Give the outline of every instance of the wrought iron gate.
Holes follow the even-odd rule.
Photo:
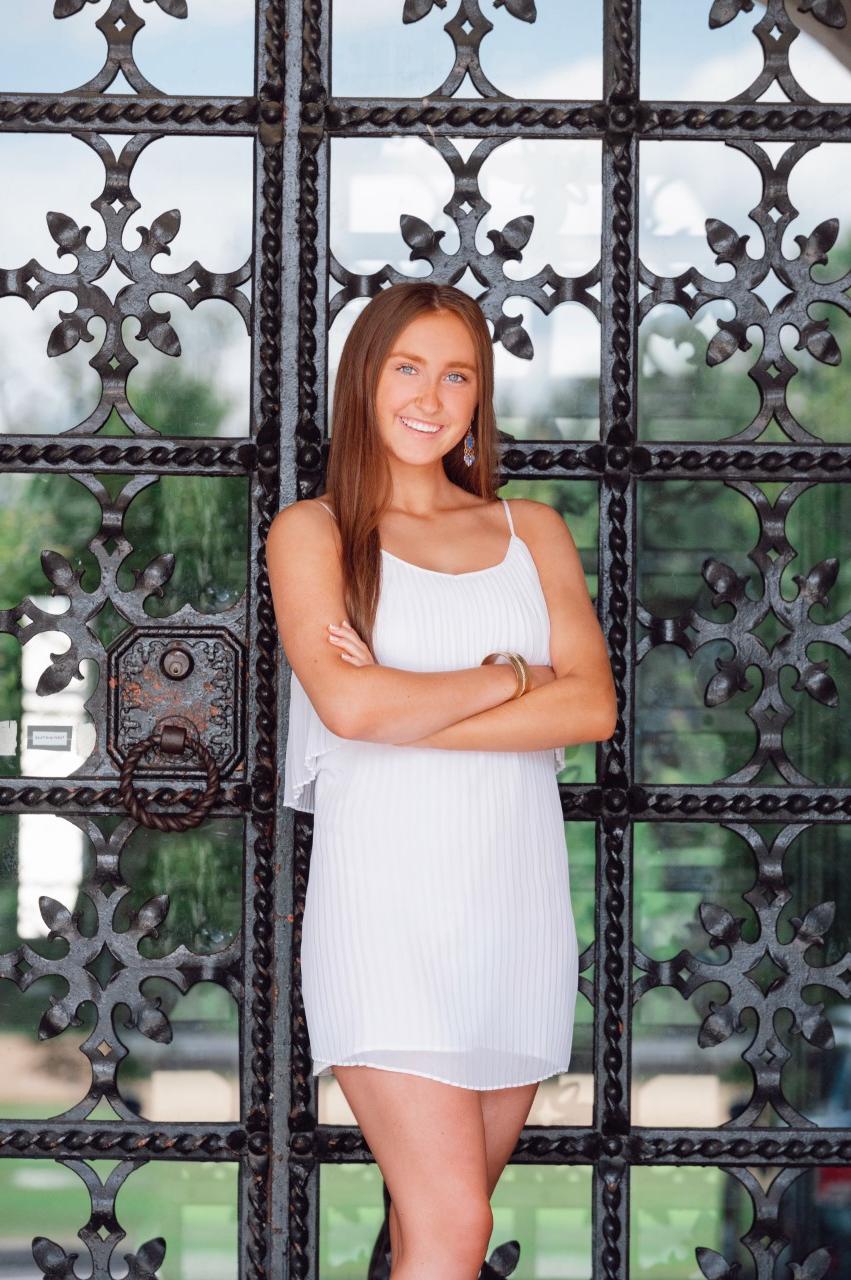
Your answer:
[[[30,430],[37,396],[1,425],[0,495],[14,524],[13,476],[50,477],[40,511],[70,498],[51,478],[67,476],[99,506],[99,527],[68,547],[40,546],[42,585],[0,611],[1,675],[14,675],[22,715],[0,720],[0,811],[6,855],[0,862],[0,989],[16,987],[41,1041],[54,1042],[91,1023],[79,1046],[91,1078],[65,1109],[0,1118],[0,1153],[15,1167],[50,1163],[91,1196],[72,1227],[33,1183],[42,1223],[18,1274],[76,1275],[62,1235],[78,1232],[100,1278],[125,1235],[131,1276],[178,1275],[164,1170],[179,1165],[192,1189],[210,1167],[239,1174],[203,1194],[234,1222],[232,1274],[249,1277],[319,1274],[319,1176],[333,1164],[371,1163],[355,1126],[320,1121],[299,994],[297,950],[312,826],[279,806],[287,705],[262,546],[276,509],[322,489],[330,342],[354,306],[389,281],[420,273],[472,288],[509,360],[531,362],[564,303],[599,323],[599,375],[536,432],[531,409],[503,437],[504,490],[562,502],[597,528],[597,548],[583,544],[617,680],[620,724],[589,769],[568,769],[560,784],[568,833],[592,826],[593,926],[580,962],[590,1037],[575,1057],[593,1092],[586,1123],[529,1124],[511,1164],[588,1171],[588,1272],[617,1280],[633,1274],[673,1276],[634,1244],[639,1211],[654,1213],[647,1173],[670,1166],[717,1171],[728,1234],[708,1241],[700,1219],[673,1264],[715,1280],[734,1276],[743,1236],[756,1277],[847,1275],[851,1262],[849,1109],[839,1106],[850,1052],[841,1004],[851,993],[850,895],[842,882],[848,811],[847,625],[838,596],[849,585],[830,550],[847,530],[848,407],[840,377],[851,274],[847,220],[798,218],[789,185],[814,152],[834,157],[838,203],[851,127],[848,103],[824,102],[795,76],[795,41],[807,39],[847,62],[848,17],[842,0],[697,0],[675,12],[668,0],[550,5],[540,0],[384,0],[385,17],[406,32],[404,77],[431,63],[425,39],[443,39],[444,81],[413,97],[385,96],[382,60],[333,29],[355,1],[257,0],[253,22],[254,90],[228,96],[171,95],[143,59],[143,28],[186,19],[188,61],[196,0],[58,0],[32,40],[31,63],[51,68],[69,31],[94,22],[107,46],[103,67],[73,90],[0,89],[0,140],[75,139],[105,172],[88,194],[106,238],[50,201],[44,212],[61,269],[32,250],[12,261],[0,242],[0,308],[65,295],[45,350],[59,364],[91,340],[98,393],[83,411]],[[147,206],[134,184],[163,139],[244,139],[253,150],[251,254],[222,271],[198,261],[157,269],[180,243],[181,210]],[[599,149],[600,225],[592,265],[574,275],[542,265],[530,208],[487,230],[486,164],[515,141],[556,147],[591,142]],[[660,145],[728,149],[763,187],[748,229],[709,211],[704,234],[712,269],[655,270],[641,254],[641,161]],[[148,1044],[166,1067],[180,1000],[207,982],[238,1007],[238,1108],[222,1119],[157,1119],[117,1084],[124,1060]],[[332,143],[411,138],[428,147],[451,193],[440,217],[412,199],[398,220],[405,261],[369,240],[359,266],[331,248]],[[695,1003],[701,1016],[690,1035],[699,1054],[733,1045],[745,1092],[718,1123],[646,1123],[635,1107],[640,1017],[656,993]],[[155,356],[180,357],[187,313],[204,300],[229,309],[250,337],[250,389],[227,434],[165,374],[159,401],[133,392],[134,369]],[[640,25],[658,8],[720,40],[744,31],[761,59],[750,84],[689,101],[650,96],[639,84]],[[167,847],[132,843],[149,830],[172,831],[175,849],[197,821],[222,833],[215,881],[240,917],[227,926],[205,917],[186,946],[173,922],[193,885],[153,883]],[[546,19],[565,45],[599,28],[599,92],[541,100],[488,63],[499,26],[502,69]],[[200,548],[168,544],[168,510],[211,507],[233,536],[228,571],[212,566],[203,600],[174,578]],[[657,363],[664,396],[647,373],[638,332],[657,308],[676,308],[682,328],[660,338],[669,356],[697,343],[686,384]],[[660,953],[643,923],[646,902],[679,888],[698,895],[698,922]],[[115,1197],[146,1173],[163,1229],[136,1235]],[[81,851],[63,897],[43,865],[72,830]],[[350,58],[368,92],[346,97],[331,84],[331,40],[337,39],[335,74]],[[756,387],[754,413],[725,398],[724,365]],[[524,1255],[499,1236],[491,1273],[526,1275]],[[732,501],[756,518],[747,544],[724,533]],[[129,526],[153,491],[167,495],[135,528],[154,556],[144,564]],[[721,850],[707,872],[678,857],[688,830],[696,850]],[[693,734],[715,734],[719,763],[682,747]],[[41,715],[39,700],[73,694],[88,662],[85,695]],[[550,208],[569,207],[554,151],[551,183]],[[684,678],[700,695],[689,711],[668,694]],[[5,165],[8,198],[37,174]],[[382,202],[370,163],[358,159],[368,201]],[[683,530],[713,539],[701,565]],[[43,752],[75,749],[63,774]],[[369,1274],[387,1274],[383,1232]],[[7,1180],[5,1235],[14,1235],[14,1198]],[[782,287],[773,303],[759,293],[772,272]],[[210,1059],[212,1023],[198,1022]],[[21,675],[28,645],[38,668]],[[51,653],[57,631],[71,647]],[[817,1106],[806,1081],[820,1078]]]

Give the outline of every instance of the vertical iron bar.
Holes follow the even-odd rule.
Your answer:
[[[614,737],[597,750],[604,807],[597,829],[595,940],[594,1125],[601,1139],[601,1157],[595,1169],[592,1210],[593,1280],[622,1280],[629,1275],[630,1115],[631,1047],[630,994],[632,831],[628,814],[628,797],[633,775],[633,644],[632,602],[635,548],[634,494],[631,477],[631,448],[636,436],[637,195],[638,145],[636,134],[640,16],[638,0],[617,0],[604,6],[604,98],[610,109],[610,127],[602,141],[602,237],[600,422],[605,465],[600,487],[598,611],[609,649],[618,695],[619,723]]]

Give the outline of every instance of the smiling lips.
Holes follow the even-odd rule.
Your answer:
[[[437,434],[442,428],[442,424],[436,424],[413,418],[406,418],[399,414],[401,420],[405,426],[421,434]]]

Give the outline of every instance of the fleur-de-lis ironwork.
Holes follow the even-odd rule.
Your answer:
[[[481,254],[476,245],[476,230],[491,207],[480,191],[479,176],[482,165],[500,143],[491,139],[479,142],[465,161],[449,139],[437,137],[429,141],[449,165],[455,181],[453,196],[443,209],[457,224],[460,241],[458,249],[450,255],[439,244],[445,232],[433,229],[427,222],[411,213],[400,218],[400,232],[410,251],[410,259],[428,261],[433,269],[430,278],[441,283],[457,284],[468,269],[483,288],[475,299],[493,325],[493,340],[521,359],[532,359],[534,347],[520,315],[506,315],[503,308],[508,297],[529,297],[545,315],[568,300],[582,303],[599,319],[601,306],[590,290],[600,279],[600,262],[578,278],[561,276],[550,264],[528,279],[507,278],[504,268],[506,261],[520,261],[534,230],[534,217],[528,213],[510,220],[500,231],[490,230],[487,234],[493,246],[491,253]],[[332,320],[346,304],[356,298],[375,295],[384,285],[412,278],[388,265],[366,275],[349,271],[332,257],[331,276],[343,286],[334,296],[329,307]]]
[[[38,1038],[44,1040],[61,1034],[69,1026],[80,1027],[79,1007],[88,1000],[96,1010],[96,1025],[80,1048],[92,1067],[92,1082],[85,1097],[61,1114],[63,1120],[83,1120],[105,1099],[121,1120],[136,1121],[139,1115],[122,1099],[117,1082],[118,1067],[127,1054],[113,1023],[117,1007],[124,1004],[130,1011],[128,1023],[153,1042],[170,1043],[173,1031],[159,996],[151,999],[142,994],[142,983],[151,978],[165,978],[184,995],[199,981],[219,982],[238,1001],[241,995],[240,964],[241,943],[238,936],[222,949],[208,954],[197,954],[182,945],[164,957],[148,958],[138,948],[143,938],[155,937],[170,908],[168,894],[156,895],[133,912],[128,929],[115,929],[114,919],[122,899],[131,891],[121,874],[120,853],[137,825],[129,817],[107,836],[89,819],[67,816],[67,820],[86,832],[97,854],[93,874],[80,887],[97,912],[97,930],[90,938],[79,931],[79,918],[63,904],[44,894],[39,900],[40,913],[49,930],[48,939],[63,939],[69,950],[60,958],[42,956],[25,942],[0,957],[0,979],[8,979],[23,992],[45,975],[62,978],[69,988],[62,998],[51,996],[38,1028]],[[92,968],[104,953],[108,959],[110,974],[104,986]]]
[[[793,667],[798,677],[793,687],[826,706],[838,707],[838,692],[824,660],[812,661],[807,652],[813,642],[823,642],[851,654],[851,611],[833,622],[815,622],[810,615],[814,605],[829,606],[828,592],[836,581],[839,563],[832,557],[793,577],[799,594],[789,601],[780,589],[783,572],[797,554],[785,535],[786,518],[794,502],[812,486],[803,481],[786,487],[773,503],[758,486],[748,481],[726,481],[727,486],[740,492],[754,504],[761,525],[758,545],[747,554],[763,576],[763,595],[756,601],[747,594],[748,575],[742,577],[731,567],[710,557],[703,564],[703,577],[713,591],[712,606],[732,605],[735,614],[730,621],[708,620],[694,607],[675,618],[657,617],[637,602],[636,616],[648,633],[637,642],[637,659],[640,663],[649,650],[661,644],[676,644],[691,657],[702,645],[723,639],[733,645],[733,659],[716,658],[717,673],[706,687],[705,702],[710,708],[723,704],[736,693],[753,688],[746,674],[749,667],[758,667],[763,677],[762,689],[747,713],[757,729],[757,742],[752,757],[743,767],[719,782],[742,784],[753,781],[769,763],[791,784],[806,785],[811,781],[789,758],[783,743],[783,731],[794,713],[781,692],[780,677],[783,667]],[[769,648],[756,632],[770,616],[785,628],[785,633]]]
[[[90,1255],[92,1280],[112,1280],[111,1258],[117,1246],[126,1234],[116,1216],[115,1202],[119,1191],[130,1174],[148,1162],[144,1159],[120,1162],[104,1180],[84,1160],[62,1159],[59,1163],[77,1174],[85,1184],[91,1198],[91,1214],[87,1223],[77,1233]],[[75,1263],[79,1255],[75,1252],[67,1253],[63,1247],[46,1237],[37,1235],[32,1242],[33,1257],[45,1280],[78,1280]],[[127,1269],[123,1272],[124,1280],[156,1280],[166,1254],[166,1241],[161,1236],[145,1242],[136,1252],[123,1254]]]
[[[123,74],[130,87],[143,96],[159,96],[162,92],[145,77],[137,66],[133,51],[133,43],[140,30],[145,26],[145,21],[136,11],[131,0],[111,0],[108,9],[95,23],[107,42],[107,55],[103,66],[97,74],[73,91],[80,93],[103,93],[113,82],[119,73]],[[58,19],[69,18],[81,12],[87,4],[100,2],[97,0],[54,0],[53,16]],[[188,15],[188,0],[145,0],[145,3],[156,3],[163,12],[174,18],[185,19]]]
[[[808,309],[815,303],[829,303],[851,315],[851,271],[832,282],[816,281],[812,274],[813,267],[826,263],[839,231],[838,219],[823,220],[810,234],[794,236],[800,252],[796,258],[786,257],[781,248],[786,229],[799,213],[789,199],[788,186],[791,169],[818,143],[800,142],[789,147],[774,165],[760,145],[743,139],[727,142],[750,157],[759,168],[763,183],[762,199],[749,213],[764,237],[765,247],[760,258],[751,257],[746,248],[749,239],[718,219],[707,219],[707,239],[719,264],[730,264],[736,273],[730,281],[713,281],[692,266],[675,277],[663,278],[640,264],[640,280],[650,288],[638,306],[641,320],[659,303],[674,303],[691,317],[709,301],[729,300],[735,308],[734,319],[718,321],[718,330],[709,342],[705,359],[710,366],[723,363],[738,350],[749,351],[748,327],[756,324],[764,333],[764,344],[750,374],[759,389],[761,404],[752,422],[727,440],[738,442],[757,439],[774,419],[790,440],[802,441],[818,439],[793,415],[786,398],[787,386],[798,370],[781,347],[780,334],[784,326],[793,326],[800,335],[795,350],[805,350],[822,364],[837,365],[842,355],[825,319],[811,320]],[[772,270],[789,291],[770,309],[759,296],[759,287]]]
[[[179,356],[181,351],[179,336],[170,323],[170,313],[154,310],[149,300],[154,293],[166,293],[181,298],[191,309],[204,300],[218,298],[227,301],[239,312],[248,328],[251,303],[239,287],[250,279],[250,261],[231,273],[208,272],[197,260],[179,272],[167,273],[152,268],[152,259],[159,254],[170,255],[169,245],[179,232],[181,216],[177,208],[156,216],[150,227],[139,226],[140,244],[132,250],[123,244],[123,230],[129,218],[141,207],[130,188],[130,178],[138,156],[158,135],[138,135],[127,141],[117,158],[103,136],[74,134],[94,149],[107,170],[104,190],[91,204],[104,220],[107,234],[103,249],[92,249],[87,241],[91,226],[79,227],[73,219],[59,212],[47,213],[47,225],[57,246],[57,256],[75,256],[78,266],[70,273],[53,272],[33,259],[13,271],[0,271],[0,296],[19,296],[33,309],[54,292],[70,292],[77,297],[77,308],[70,312],[59,311],[60,320],[50,335],[46,352],[53,358],[71,350],[81,341],[92,342],[89,325],[94,316],[105,320],[106,330],[103,344],[89,362],[101,377],[102,393],[99,405],[68,434],[98,431],[115,409],[127,427],[136,434],[157,434],[130,406],[126,391],[127,377],[138,363],[122,339],[123,320],[133,316],[140,322],[136,340],[146,341],[168,356]],[[114,267],[128,280],[112,300],[98,282]]]
[[[765,0],[765,11],[752,30],[762,48],[764,60],[763,68],[748,87],[728,101],[735,102],[756,102],[776,82],[790,101],[796,103],[812,103],[819,101],[802,87],[791,71],[788,51],[801,32],[788,11],[785,0]],[[818,22],[829,28],[840,29],[845,27],[847,20],[842,0],[797,0],[797,12],[811,16]],[[727,25],[742,13],[751,13],[754,8],[754,0],[713,0],[709,15],[709,27],[715,29]]]
[[[429,97],[451,96],[457,91],[467,74],[478,92],[484,97],[504,96],[482,70],[480,55],[481,42],[493,29],[493,25],[483,14],[478,0],[461,0],[456,13],[443,27],[450,36],[455,48],[455,63],[445,81]],[[429,15],[434,8],[445,8],[447,0],[404,0],[402,23],[415,23]],[[504,7],[511,16],[528,23],[535,23],[537,16],[535,0],[494,0],[494,8]]]
[[[807,827],[801,823],[785,827],[768,845],[760,831],[746,824],[721,824],[742,838],[752,851],[757,873],[753,887],[741,896],[753,909],[760,929],[756,940],[748,943],[741,935],[745,917],[736,917],[725,907],[704,901],[698,912],[712,949],[727,948],[728,959],[719,963],[700,959],[686,948],[668,961],[654,960],[635,948],[635,966],[645,974],[633,984],[633,999],[636,1003],[647,991],[660,986],[674,987],[686,1000],[707,983],[721,983],[728,989],[728,998],[719,1005],[712,1001],[698,1033],[698,1043],[705,1048],[721,1044],[735,1032],[743,1033],[742,1012],[753,1008],[759,1022],[753,1039],[742,1055],[752,1070],[755,1086],[749,1103],[726,1125],[743,1126],[755,1124],[767,1103],[790,1125],[807,1126],[811,1124],[783,1095],[780,1075],[791,1054],[775,1027],[775,1014],[782,1008],[793,1014],[792,1030],[818,1049],[831,1048],[834,1034],[821,1003],[808,1003],[803,994],[809,986],[825,987],[846,999],[851,995],[851,951],[832,965],[816,966],[804,959],[811,947],[821,945],[834,920],[835,903],[825,901],[809,909],[803,919],[792,918],[794,933],[789,942],[780,941],[778,919],[791,896],[782,865],[790,845]]]
[[[766,1189],[750,1169],[731,1167],[724,1172],[739,1182],[749,1194],[753,1205],[754,1219],[751,1226],[741,1239],[754,1261],[756,1277],[769,1277],[775,1275],[775,1263],[789,1243],[781,1225],[780,1209],[783,1198],[806,1171],[792,1167],[783,1169],[773,1177]],[[737,1262],[731,1263],[721,1254],[712,1249],[699,1247],[694,1252],[704,1280],[739,1280],[742,1271]],[[793,1280],[820,1280],[827,1275],[832,1262],[831,1249],[819,1248],[808,1254],[801,1263],[788,1262],[789,1273]]]

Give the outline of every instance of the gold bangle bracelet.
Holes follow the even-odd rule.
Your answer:
[[[493,663],[500,657],[504,657],[513,667],[517,681],[517,688],[510,701],[521,696],[527,689],[530,674],[526,660],[518,653],[506,651],[494,651],[482,659],[481,665]]]

